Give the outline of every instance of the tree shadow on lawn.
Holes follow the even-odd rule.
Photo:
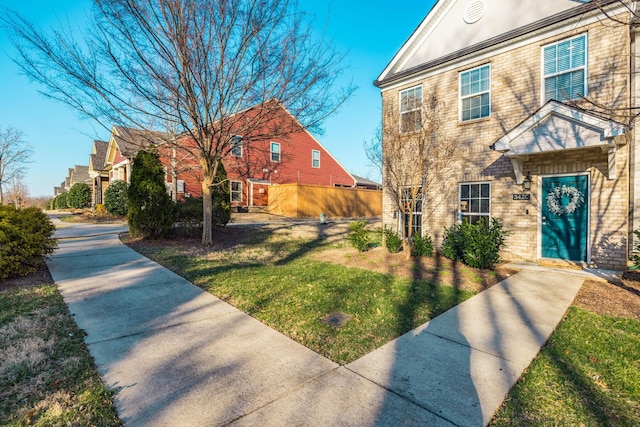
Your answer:
[[[640,405],[633,388],[640,375],[637,370],[620,370],[620,366],[629,366],[640,357],[638,347],[629,342],[629,332],[623,332],[616,326],[617,322],[633,322],[623,319],[596,315],[584,309],[572,308],[567,313],[565,321],[560,324],[534,361],[511,391],[507,399],[496,414],[490,425],[495,426],[545,424],[550,418],[563,425],[605,425],[628,426],[637,425],[640,418]],[[614,359],[619,366],[612,365]],[[585,334],[584,330],[591,331]]]

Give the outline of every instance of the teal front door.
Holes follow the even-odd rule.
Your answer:
[[[552,258],[575,261],[587,261],[588,202],[589,198],[588,187],[588,175],[583,175],[542,178],[542,195],[541,202],[542,206],[541,249],[541,257],[546,258]]]

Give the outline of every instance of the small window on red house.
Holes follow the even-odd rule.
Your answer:
[[[320,168],[320,151],[318,150],[312,150],[312,167],[315,168]]]
[[[232,156],[237,157],[242,157],[243,153],[242,139],[240,138],[232,138],[231,144],[231,148],[230,152]]]
[[[275,142],[271,142],[271,161],[274,162],[280,162],[281,160],[280,144]]]
[[[242,182],[240,181],[231,181],[230,184],[230,198],[231,202],[242,202]]]

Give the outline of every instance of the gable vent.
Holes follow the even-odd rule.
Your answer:
[[[483,16],[486,8],[486,3],[482,0],[475,0],[470,2],[467,6],[465,10],[463,19],[467,24],[471,24],[475,23],[480,20]]]

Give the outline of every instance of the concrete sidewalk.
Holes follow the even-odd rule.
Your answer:
[[[49,269],[79,327],[85,330],[88,347],[107,386],[116,390],[115,400],[119,415],[128,426],[299,425],[355,425],[486,426],[509,390],[559,323],[585,278],[556,272],[521,272],[349,365],[341,367],[282,335],[121,244],[116,233],[104,234],[105,229],[70,224],[59,232],[59,251],[48,260]]]

